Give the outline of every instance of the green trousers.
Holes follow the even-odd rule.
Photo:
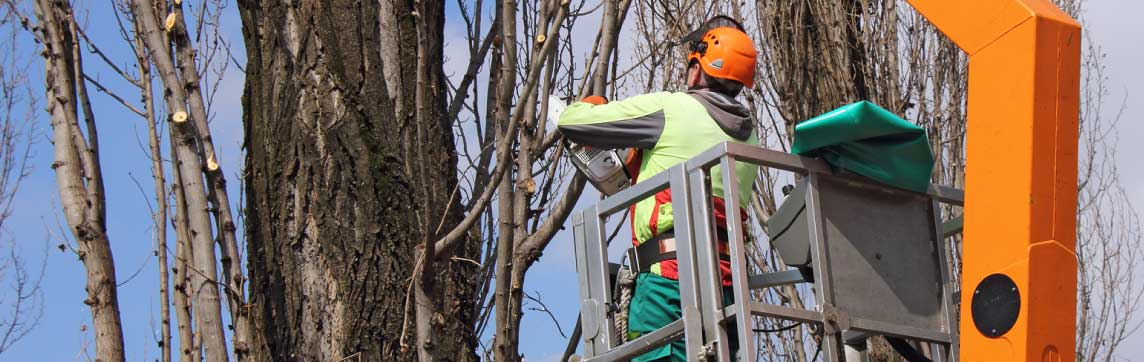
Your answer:
[[[633,339],[639,336],[656,330],[682,317],[682,313],[680,305],[679,282],[657,275],[649,273],[641,273],[637,277],[631,303],[629,307],[629,334]],[[632,360],[636,362],[687,361],[686,354],[686,348],[682,339],[652,350]],[[731,287],[725,287],[723,293],[724,305],[730,305],[733,301]],[[728,335],[733,356],[737,348],[737,335],[732,333]],[[730,330],[735,330],[733,323]]]

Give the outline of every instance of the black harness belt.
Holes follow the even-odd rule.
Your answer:
[[[668,260],[676,259],[676,241],[673,231],[669,230],[655,236],[639,245],[628,250],[628,256],[631,266],[636,273],[650,271],[650,268],[653,264]],[[717,229],[717,233],[719,254],[719,259],[725,261],[730,261],[728,238],[726,230],[722,229]]]

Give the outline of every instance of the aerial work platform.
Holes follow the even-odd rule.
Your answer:
[[[937,331],[890,323],[868,323],[870,316],[839,314],[848,311],[839,296],[821,292],[818,303],[826,308],[801,312],[782,307],[738,303],[724,311],[716,304],[701,304],[717,295],[716,284],[698,277],[714,278],[717,274],[699,272],[714,267],[712,253],[710,232],[694,234],[693,230],[710,230],[708,220],[676,223],[677,238],[684,238],[680,250],[681,292],[684,305],[684,319],[656,332],[620,346],[609,326],[609,297],[606,248],[596,242],[577,245],[583,301],[584,356],[596,360],[614,360],[634,356],[670,337],[686,336],[688,356],[698,356],[710,346],[718,357],[725,357],[720,321],[726,318],[750,320],[747,312],[806,320],[830,329],[823,348],[829,361],[838,361],[839,321],[849,321],[850,329],[888,330],[927,336],[921,339],[949,341],[950,354],[964,361],[1034,361],[1067,362],[1075,360],[1076,296],[1076,198],[1081,29],[1078,23],[1047,0],[906,0],[968,56],[965,156],[966,215],[961,280],[961,297],[960,336],[954,326]],[[819,223],[824,222],[822,196],[817,191],[829,177],[824,164],[788,155],[732,146],[721,147],[634,186],[615,196],[575,217],[577,240],[601,241],[601,217],[619,212],[632,200],[643,198],[669,186],[680,192],[672,196],[692,204],[704,194],[701,169],[729,160],[723,156],[809,175],[808,216]],[[823,225],[812,227],[815,290],[832,290],[837,270],[831,248],[822,242],[830,237]],[[744,301],[750,287],[743,254],[742,231],[732,225],[736,301]],[[940,203],[961,204],[961,192],[933,187],[924,194]],[[676,220],[692,220],[692,210],[676,211]],[[994,302],[1008,298],[1018,301],[1000,308]],[[951,285],[943,285],[942,300],[950,298]],[[742,350],[752,351],[753,339],[745,338]],[[729,219],[739,215],[737,210],[728,210]],[[695,214],[710,207],[702,202]],[[947,309],[944,324],[951,320]],[[748,352],[743,360],[754,360]]]
[[[583,352],[584,361],[623,361],[684,337],[689,360],[732,361],[727,336],[737,334],[741,361],[755,361],[754,317],[763,316],[817,325],[822,333],[821,352],[826,361],[843,361],[843,331],[893,336],[934,343],[941,362],[958,359],[958,328],[946,237],[961,229],[942,225],[941,204],[962,205],[962,191],[933,184],[925,194],[886,186],[863,177],[837,172],[820,160],[734,143],[724,143],[608,198],[574,216],[573,227],[580,287]],[[682,319],[624,344],[613,325],[618,303],[614,295],[604,226],[607,216],[626,211],[629,206],[666,188],[672,188]],[[800,174],[799,184],[770,222],[772,243],[792,270],[750,275],[743,226],[738,223],[728,223],[734,303],[724,307],[711,196],[724,197],[728,221],[740,218],[734,162],[744,162]],[[763,303],[750,299],[752,290],[807,282],[814,289],[814,307],[809,309]],[[722,172],[724,195],[711,195],[711,172]],[[738,329],[727,328],[733,320]]]

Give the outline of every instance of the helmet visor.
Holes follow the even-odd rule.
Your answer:
[[[708,20],[700,27],[683,37],[680,42],[682,44],[690,44],[690,50],[695,51],[698,46],[694,43],[702,43],[702,38],[706,33],[712,29],[723,27],[729,27],[744,31],[744,29],[740,23],[729,16],[723,15],[719,15]]]

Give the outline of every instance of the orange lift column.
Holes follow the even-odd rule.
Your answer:
[[[1047,0],[908,0],[917,10],[969,55],[969,74],[964,233],[960,330],[961,361],[1074,361],[1076,313],[1076,258],[1075,253],[1079,85],[1081,37],[1079,24]]]

